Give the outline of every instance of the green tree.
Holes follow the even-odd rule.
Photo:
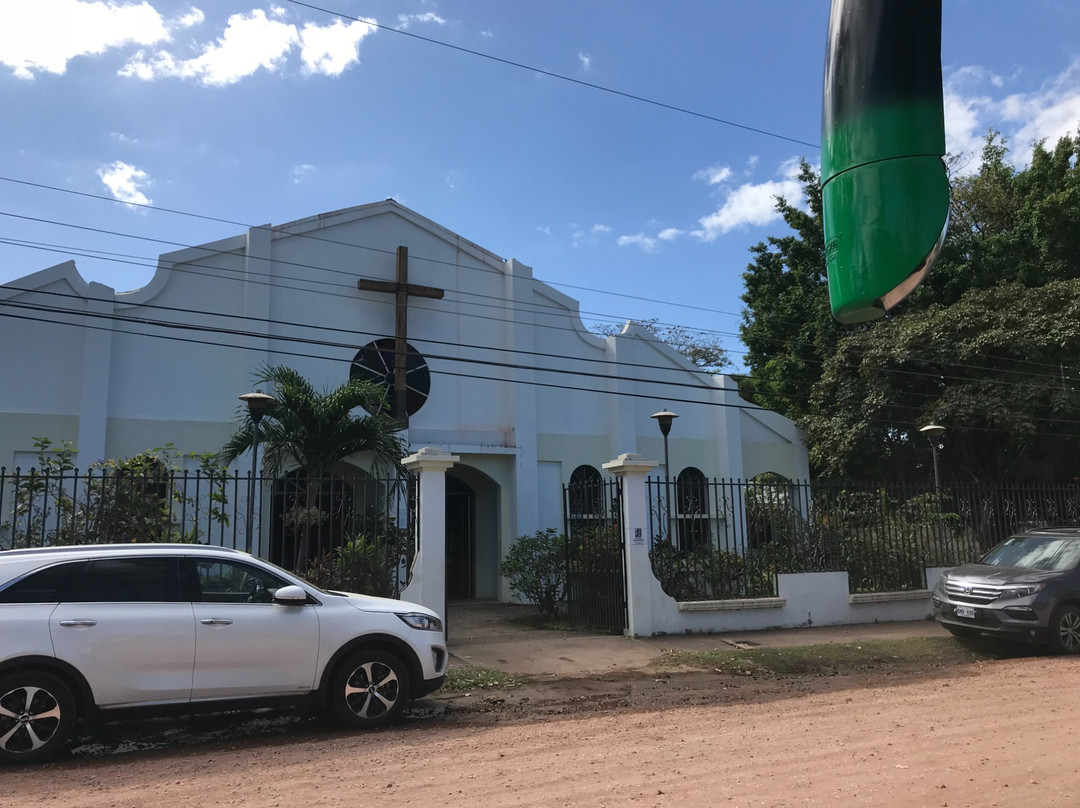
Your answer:
[[[967,291],[956,303],[896,317],[844,338],[826,362],[822,379],[813,387],[812,414],[801,421],[808,434],[812,463],[825,476],[882,479],[928,479],[931,456],[926,442],[917,434],[917,426],[932,422],[949,425],[940,457],[942,476],[984,481],[1007,480],[1054,482],[1071,479],[1077,474],[1076,457],[1080,425],[1080,280],[1065,280],[1030,288],[1015,282]]]
[[[660,323],[658,318],[636,321],[638,325],[685,356],[700,369],[717,375],[732,364],[729,356],[720,339],[710,332],[692,329],[679,325],[669,325]],[[613,336],[621,333],[624,325],[612,323],[596,324],[591,328],[595,333],[605,336]]]
[[[793,233],[780,237],[770,237],[750,248],[754,259],[743,273],[745,310],[739,336],[747,349],[744,361],[750,372],[740,383],[744,396],[763,406],[797,420],[810,412],[809,399],[812,386],[820,376],[823,362],[831,354],[840,336],[850,330],[833,320],[829,305],[823,232],[820,177],[804,160],[798,178],[802,182],[808,210],[804,210],[779,196],[775,207]]]
[[[808,209],[804,211],[779,198],[776,206],[792,233],[751,247],[754,257],[745,274],[743,338],[750,375],[739,382],[746,397],[791,417],[807,430],[812,466],[828,476],[866,476],[878,479],[925,479],[928,446],[913,430],[932,420],[948,425],[948,451],[940,455],[946,472],[967,478],[1072,479],[1062,439],[1072,436],[1073,405],[1071,380],[1076,374],[1076,355],[1071,333],[1073,288],[1062,284],[1080,277],[1080,137],[1062,137],[1052,149],[1035,143],[1030,166],[1018,169],[1009,162],[1007,142],[995,132],[988,133],[977,173],[952,176],[950,225],[941,259],[912,296],[880,321],[852,327],[841,327],[830,318],[816,174],[804,163],[801,173]]]
[[[293,520],[301,534],[295,564],[298,569],[309,560],[310,534],[319,521],[319,489],[332,464],[356,453],[369,453],[375,473],[400,472],[405,447],[398,422],[389,414],[383,389],[370,382],[351,379],[334,388],[320,391],[294,369],[280,365],[261,368],[254,379],[256,385],[272,385],[275,400],[258,426],[258,438],[264,473],[277,476],[293,463],[302,470],[305,482],[304,502],[299,506]],[[224,462],[232,462],[252,447],[257,428],[245,410],[236,431],[217,456]],[[357,409],[366,411],[361,415],[354,414]]]

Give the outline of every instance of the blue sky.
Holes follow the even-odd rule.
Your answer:
[[[717,332],[738,362],[741,279],[753,243],[786,230],[773,211],[773,195],[800,196],[792,175],[800,156],[817,165],[823,52],[829,4],[824,0],[544,0],[320,0],[315,8],[291,2],[0,0],[0,283],[73,258],[84,277],[124,291],[145,285],[159,253],[236,234],[248,225],[275,224],[390,197],[497,254],[532,265],[537,276],[581,300],[585,320],[649,319]],[[1021,165],[1035,140],[1076,132],[1080,121],[1080,5],[1072,0],[944,0],[943,53],[949,150],[976,155],[989,126],[1008,134]],[[593,88],[583,82],[699,114],[690,114]]]

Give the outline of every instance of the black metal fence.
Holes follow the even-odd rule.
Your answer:
[[[248,549],[323,586],[393,597],[407,584],[417,545],[417,479],[411,476],[381,480],[364,474],[309,479],[297,471],[279,478],[173,470],[163,473],[132,473],[119,469],[10,472],[0,467],[0,550],[73,544],[146,542],[187,542]]]
[[[850,592],[885,592],[925,588],[925,568],[954,566],[974,559],[1008,536],[1031,527],[1080,525],[1080,486],[954,485],[936,494],[923,488],[861,484],[795,483],[772,476],[755,480],[692,481],[688,484],[649,479],[652,566],[665,591],[680,601],[768,597],[777,595],[777,573],[848,572]]]
[[[621,632],[628,624],[625,588],[624,549],[620,529],[621,517],[621,484],[619,480],[572,483],[564,487],[564,512],[567,553],[566,597],[568,618],[575,627],[591,630]]]

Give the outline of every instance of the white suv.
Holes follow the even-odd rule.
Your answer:
[[[275,566],[236,550],[181,544],[125,544],[0,551],[0,760],[33,761],[47,758],[68,744],[77,721],[115,715],[131,708],[219,710],[259,702],[310,701],[356,729],[379,726],[398,718],[407,699],[421,697],[439,688],[445,679],[447,656],[441,619],[433,611],[408,602],[322,590]]]

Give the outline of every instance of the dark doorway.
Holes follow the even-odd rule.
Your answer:
[[[446,477],[446,595],[448,600],[468,600],[475,598],[475,522],[476,496],[474,490],[464,482],[448,473]]]

